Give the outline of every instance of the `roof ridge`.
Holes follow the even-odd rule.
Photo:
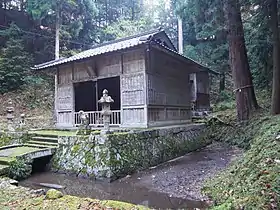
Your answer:
[[[150,34],[157,33],[155,32],[159,33],[163,31],[165,31],[160,28],[158,29],[154,29],[149,31],[143,32],[138,34],[125,37],[113,40],[99,44],[96,45],[89,49],[88,50],[96,49],[97,48],[108,45],[131,39],[143,36]]]

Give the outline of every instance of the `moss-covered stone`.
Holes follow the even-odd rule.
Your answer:
[[[57,199],[63,197],[63,193],[59,191],[54,189],[51,189],[47,191],[46,195],[46,199]]]
[[[57,197],[57,192],[55,192],[56,197],[52,195],[51,199],[46,199],[46,196],[37,195],[32,193],[29,189],[22,187],[17,187],[11,185],[9,180],[0,178],[0,209],[15,209],[22,210],[26,209],[31,210],[47,209],[54,210],[62,210],[93,209],[98,210],[109,209],[113,209],[115,210],[119,209],[132,210],[136,210],[149,209],[145,207],[117,201],[104,200],[102,201],[96,199],[88,198],[82,198],[74,196],[66,195],[61,196],[61,194]],[[54,190],[49,190],[52,192]]]
[[[187,125],[183,126],[157,129],[141,130],[133,132],[121,132],[106,134],[106,135],[94,133],[89,136],[84,135],[73,137],[59,137],[59,147],[52,161],[53,168],[57,170],[71,172],[79,175],[86,176],[114,178],[123,176],[131,173],[137,170],[144,169],[150,166],[153,166],[205,146],[211,140],[199,137],[203,134],[205,126],[201,125]]]
[[[148,210],[149,208],[143,206],[131,204],[129,203],[117,201],[111,200],[104,200],[106,201],[101,201],[101,204],[106,207],[109,208],[117,209],[122,210],[132,209],[139,210]]]

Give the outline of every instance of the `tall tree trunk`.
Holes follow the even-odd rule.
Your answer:
[[[237,116],[239,121],[248,120],[251,114],[255,109],[259,108],[257,102],[255,94],[252,80],[252,76],[250,71],[245,43],[243,26],[241,16],[240,5],[239,0],[226,0],[225,10],[227,19],[228,28],[229,50],[230,64],[233,76],[235,87],[236,100],[237,112]]]
[[[220,75],[220,79],[219,90],[221,92],[225,90],[225,72],[224,72]]]
[[[272,110],[271,110],[273,115],[280,114],[280,42],[279,38],[278,17],[278,7],[277,0],[270,0],[270,6],[269,4],[270,9],[271,23],[272,34],[273,44],[273,76],[272,97]]]

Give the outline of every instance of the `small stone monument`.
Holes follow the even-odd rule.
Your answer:
[[[24,113],[20,115],[20,122],[19,127],[22,128],[24,127],[25,123],[25,114]]]
[[[79,115],[81,122],[81,128],[84,129],[88,129],[89,125],[89,120],[88,113],[87,115],[84,111],[80,110],[82,111],[79,111]]]
[[[13,100],[9,99],[7,109],[7,125],[8,131],[12,131],[11,132],[15,131],[13,124],[14,118],[14,107],[12,105],[12,101]]]
[[[102,112],[104,128],[102,132],[104,133],[108,133],[110,129],[110,117],[112,113],[111,109],[110,108],[110,104],[114,102],[114,100],[108,94],[108,90],[104,89],[103,91],[103,95],[99,101],[97,102],[101,104],[102,108]]]

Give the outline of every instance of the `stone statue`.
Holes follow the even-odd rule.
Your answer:
[[[19,123],[20,128],[23,128],[25,124],[25,114],[24,113],[20,115],[20,125]]]
[[[99,101],[97,102],[101,104],[102,108],[102,114],[103,118],[104,130],[103,132],[109,132],[110,128],[110,117],[112,113],[110,106],[110,104],[114,102],[114,100],[108,94],[108,90],[104,89],[103,91],[103,95]]]
[[[89,125],[89,119],[88,114],[87,114],[83,111],[81,111],[83,110],[79,111],[79,115],[81,122],[81,127],[84,129],[88,129]]]

